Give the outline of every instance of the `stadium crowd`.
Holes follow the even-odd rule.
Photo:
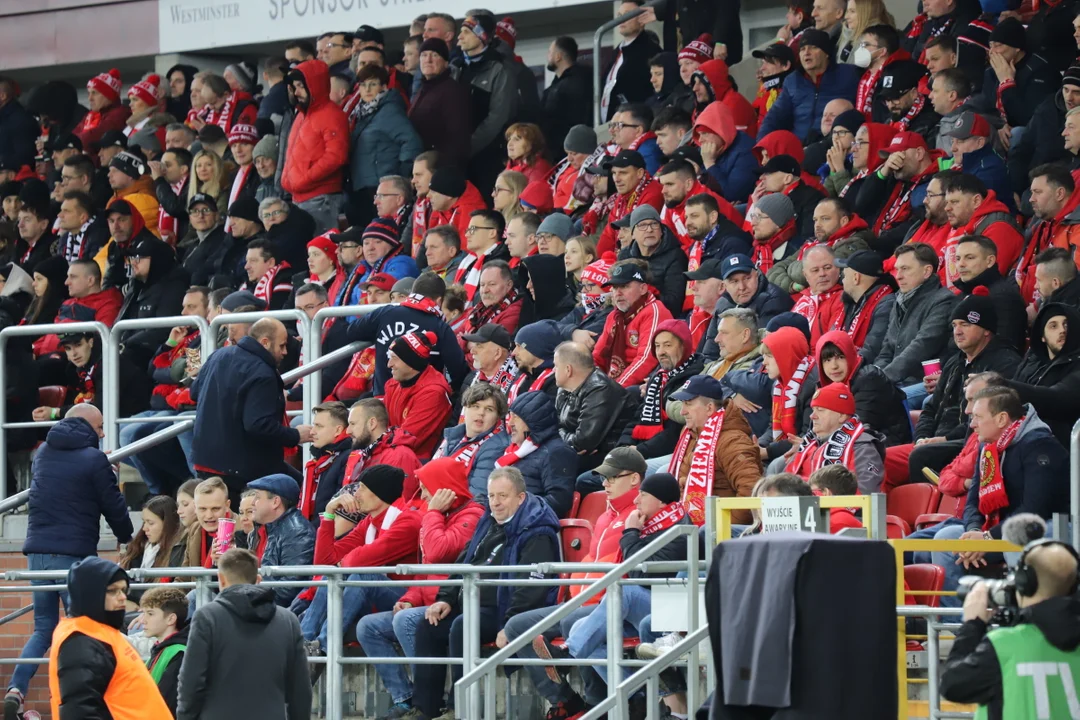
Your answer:
[[[591,124],[592,83],[572,37],[554,38],[547,57],[554,81],[544,90],[514,52],[516,25],[485,10],[418,17],[401,49],[371,26],[287,43],[280,57],[232,64],[220,75],[182,64],[124,88],[116,69],[90,78],[88,111],[68,84],[50,82],[22,99],[16,82],[0,77],[0,322],[3,326],[250,312],[369,304],[373,312],[323,321],[322,354],[362,340],[370,347],[321,371],[323,393],[307,422],[288,422],[304,381],[285,387],[280,374],[303,363],[297,327],[272,319],[226,325],[207,359],[194,328],[132,330],[120,336],[120,416],[146,420],[121,426],[124,446],[192,413],[194,430],[130,458],[152,496],[123,567],[216,566],[221,519],[236,520],[235,542],[271,565],[389,566],[404,563],[532,564],[560,557],[560,524],[597,492],[606,509],[591,523],[587,559],[624,559],[672,524],[703,524],[706,496],[899,493],[910,484],[933,482],[956,510],[907,533],[924,538],[1000,538],[1001,521],[1018,512],[1068,512],[1068,433],[1080,414],[1080,210],[1080,21],[1075,0],[1015,3],[927,0],[909,25],[898,28],[882,0],[788,0],[787,22],[774,42],[756,50],[758,88],[737,88],[728,67],[742,58],[741,31],[718,3],[675,3],[660,38],[649,29],[651,10],[618,26],[622,40],[604,66],[601,111],[611,139],[601,141]],[[9,451],[44,442],[34,476],[76,469],[80,457],[58,451],[96,447],[102,399],[102,351],[92,334],[63,333],[7,343],[7,420],[61,420],[46,435],[34,429],[7,431]],[[462,656],[461,596],[457,588],[370,586],[345,589],[343,620],[369,656]],[[525,585],[481,591],[481,640],[502,646],[558,607],[555,589]],[[382,664],[376,668],[395,702],[390,718],[454,718],[443,666]],[[606,657],[605,603],[586,606],[521,651],[522,657]],[[556,667],[526,668],[556,718],[573,718],[606,696],[604,672],[583,669],[583,697]],[[310,655],[326,653],[326,590],[277,588],[274,600],[298,614]],[[26,553],[76,557],[94,553],[60,515],[31,531]],[[633,586],[621,594],[627,629],[654,655],[670,640],[651,632],[648,586]],[[951,590],[970,568],[997,568],[1001,556],[933,553]],[[663,700],[675,718],[688,715],[678,673],[668,673]],[[5,705],[19,712],[34,666],[19,666]],[[856,512],[833,510],[832,529],[862,526]],[[745,511],[733,514],[741,530],[760,531],[760,519]],[[109,495],[117,536],[132,533]],[[71,499],[41,494],[33,502],[66,507]],[[673,544],[664,559],[686,559]]]

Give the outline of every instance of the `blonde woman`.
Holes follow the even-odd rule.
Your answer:
[[[529,182],[527,176],[520,172],[507,170],[500,173],[497,178],[492,192],[493,208],[504,216],[507,225],[514,215],[524,211],[520,203],[520,196]]]
[[[883,24],[896,27],[894,18],[885,6],[884,0],[848,0],[837,54],[837,59],[842,62],[856,64],[855,57],[860,38],[867,28],[876,25]]]
[[[577,236],[567,240],[564,256],[564,262],[567,274],[567,282],[572,294],[576,298],[581,286],[581,275],[585,267],[595,261],[597,257],[595,241],[585,236]]]
[[[203,149],[193,157],[192,180],[189,184],[188,197],[188,203],[197,194],[206,194],[214,198],[221,213],[227,212],[227,191],[230,185],[227,181],[224,165],[222,160],[217,154]]]

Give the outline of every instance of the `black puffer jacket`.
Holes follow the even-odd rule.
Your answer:
[[[639,412],[633,420],[626,425],[618,442],[618,446],[635,446],[642,456],[648,459],[671,454],[676,446],[684,424],[666,416],[655,435],[648,436],[640,412],[643,405],[639,405]],[[689,359],[689,364],[680,372],[670,375],[661,390],[660,407],[664,406],[671,394],[677,390],[692,377],[703,372],[705,361],[699,354],[692,354]],[[649,376],[644,385],[645,388],[660,371],[659,366]]]
[[[738,307],[744,307],[754,310],[758,317],[759,327],[763,327],[778,314],[791,310],[793,303],[791,295],[785,292],[779,287],[769,282],[763,272],[756,271],[758,276],[758,290],[746,304],[738,305],[727,292],[722,295],[716,305],[713,317],[698,349],[707,362],[719,359],[720,349],[715,340],[718,329],[718,318],[726,310]]]
[[[615,446],[621,432],[635,408],[635,403],[626,390],[599,369],[594,369],[582,385],[574,391],[560,389],[556,397],[556,409],[559,421],[559,432],[564,441],[576,452],[603,456]]]
[[[675,318],[681,316],[687,281],[685,276],[688,266],[688,259],[678,240],[667,226],[662,226],[663,236],[655,251],[648,257],[642,255],[637,242],[633,242],[618,253],[618,260],[635,259],[644,260],[648,263],[653,285],[659,293],[659,298]]]
[[[579,303],[558,322],[560,333],[564,340],[571,340],[574,330],[583,329],[597,336],[601,333],[606,323],[606,319],[612,310],[612,306],[608,304],[586,317],[584,307]]]
[[[290,205],[288,218],[283,222],[270,228],[267,232],[267,237],[275,246],[276,258],[279,264],[284,261],[294,268],[303,268],[307,266],[307,244],[316,235],[314,218],[304,210],[294,205]]]
[[[1006,161],[1011,187],[1019,189],[1029,187],[1029,174],[1032,169],[1046,163],[1069,161],[1073,157],[1065,148],[1061,133],[1067,112],[1062,94],[1056,92],[1043,100],[1034,111],[1026,128],[1019,141],[1010,147]]]
[[[1041,309],[1032,328],[1031,346],[1008,384],[1020,394],[1022,402],[1032,405],[1063,446],[1069,447],[1070,433],[1073,425],[1080,416],[1080,332],[1068,331],[1063,348],[1054,358],[1050,358],[1044,335],[1045,328],[1051,317],[1065,316],[1068,328],[1080,328],[1080,310],[1060,303],[1049,303]]]

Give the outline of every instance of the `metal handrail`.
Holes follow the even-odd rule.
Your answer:
[[[607,605],[608,681],[618,676],[620,656],[613,648],[622,647],[622,626],[621,594],[617,584],[626,573],[636,569],[647,559],[674,540],[686,536],[688,540],[689,578],[695,587],[699,575],[694,569],[696,565],[698,527],[691,525],[677,525],[667,530],[639,551],[614,567],[572,599],[538,622],[474,668],[469,661],[479,655],[479,618],[470,618],[470,612],[465,612],[464,623],[465,672],[454,688],[456,709],[467,708],[464,717],[477,719],[481,716],[478,680],[495,672],[500,663],[509,658],[538,635],[562,620],[604,590],[609,590]],[[692,617],[696,619],[697,598],[696,587],[692,588]],[[615,708],[613,720],[624,720],[623,708]],[[492,683],[487,683],[486,695],[493,702]],[[474,583],[465,582],[464,591],[476,588]],[[470,603],[466,592],[466,610],[477,603]]]
[[[387,305],[354,305],[352,306],[335,306],[323,308],[317,311],[312,320],[309,331],[311,336],[308,346],[308,353],[305,357],[305,363],[314,362],[320,359],[322,352],[321,334],[324,321],[328,319],[359,316],[370,313]],[[305,393],[310,393],[310,399],[311,407],[322,402],[323,392],[321,385],[321,373],[305,382]],[[357,352],[366,348],[369,343],[361,343]],[[305,394],[305,402],[309,401]]]
[[[319,375],[321,370],[328,366],[336,363],[345,358],[350,357],[363,348],[364,344],[359,342],[353,342],[334,351],[297,367],[281,376],[283,382],[287,385],[305,377]]]
[[[1072,522],[1071,540],[1074,548],[1080,549],[1080,419],[1074,425],[1071,432],[1070,441],[1070,511]]]
[[[644,13],[647,9],[654,8],[666,2],[666,0],[648,0],[644,5],[604,23],[595,31],[593,39],[593,76],[594,98],[594,126],[600,126],[604,121],[601,115],[601,107],[604,85],[601,81],[601,54],[604,35],[619,25]]]

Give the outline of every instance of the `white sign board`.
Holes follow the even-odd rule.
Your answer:
[[[828,524],[823,521],[817,497],[762,497],[761,505],[762,532],[793,531],[828,532]]]
[[[461,20],[468,10],[478,6],[473,0],[158,0],[160,53],[183,52],[301,38],[313,39],[330,30],[351,31],[364,24],[380,28],[405,27],[419,14],[437,12],[448,13]],[[499,17],[515,13],[593,3],[597,0],[501,0],[483,6],[489,8]]]

